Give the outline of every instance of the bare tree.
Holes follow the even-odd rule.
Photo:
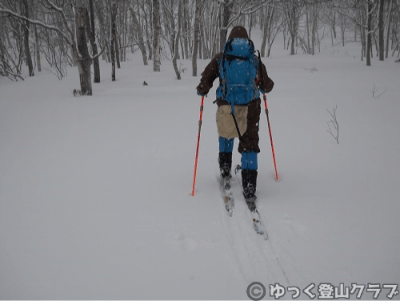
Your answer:
[[[104,49],[102,56],[103,60],[109,62],[111,61],[110,54],[110,44],[111,30],[110,21],[111,23],[110,16],[110,11],[108,6],[105,1],[97,1],[94,7],[95,11],[95,15],[98,21],[98,39],[100,48]]]
[[[264,57],[265,57],[265,52],[267,41],[271,34],[272,21],[274,17],[275,11],[275,6],[267,6],[265,9],[264,19],[263,30],[262,40],[261,47],[261,56]]]
[[[76,28],[77,50],[73,53],[75,54],[79,71],[81,89],[80,94],[85,95],[92,95],[91,74],[90,66],[92,59],[89,53],[87,45],[86,32],[86,21],[87,9],[84,4],[83,0],[76,0]]]
[[[265,56],[266,49],[268,45],[267,53],[267,57],[269,57],[271,53],[272,46],[277,35],[281,30],[283,23],[279,14],[280,13],[275,3],[271,3],[273,4],[265,7],[265,12],[263,15],[264,16],[263,29],[261,48],[260,52],[262,57],[266,57]],[[259,11],[264,11],[262,9]]]
[[[115,15],[113,17],[112,29],[113,33],[112,32],[113,38],[111,42],[114,43],[115,59],[117,66],[118,70],[119,69],[121,68],[120,63],[120,53],[119,32],[117,29],[117,17],[120,16],[121,12],[120,11],[120,5],[117,4],[119,4],[123,1],[119,0],[112,0],[116,5],[114,9],[116,10],[111,13],[114,13],[115,11]]]
[[[0,57],[1,61],[0,68],[0,75],[5,76],[13,80],[24,79],[21,75],[21,70],[24,56],[23,37],[24,35],[20,25],[20,20],[10,17],[6,18],[2,18],[0,25],[1,30],[0,35]],[[13,7],[14,11],[17,9]]]
[[[71,10],[71,6],[66,6],[62,7],[58,6],[51,0],[41,0],[43,7],[47,10],[59,16],[61,25],[59,24],[51,24],[43,21],[31,19],[13,10],[5,8],[0,2],[0,13],[5,13],[16,18],[42,27],[55,32],[68,44],[74,61],[78,67],[79,73],[81,90],[77,91],[82,95],[92,95],[90,65],[94,58],[88,51],[86,36],[86,20],[87,8],[83,0],[76,0],[76,5],[72,7],[72,13],[73,14],[67,17],[66,11]],[[69,22],[72,15],[73,18],[74,22]],[[71,27],[72,24],[74,28]]]
[[[386,43],[386,58],[388,58],[389,48],[390,35],[391,29],[392,16],[392,12],[393,0],[390,0],[388,7],[387,26]]]
[[[30,24],[28,21],[24,21],[24,45],[26,60],[26,62],[28,66],[29,72],[29,76],[34,76],[34,70],[31,55],[29,43]],[[28,0],[22,0],[24,7],[24,11],[25,11],[24,15],[28,20],[29,18],[29,9]]]
[[[332,111],[327,110],[331,117],[331,119],[328,123],[327,121],[328,127],[328,131],[338,144],[339,144],[339,123],[338,123],[336,114],[337,108],[337,104],[333,109]]]
[[[190,30],[190,20],[188,4],[188,0],[180,0],[183,1],[183,14],[184,18],[182,22],[182,34],[181,35],[183,39],[183,44],[185,57],[187,60],[190,56],[189,48]]]
[[[311,39],[311,43],[309,49],[309,53],[313,55],[315,54],[315,51],[316,45],[318,41],[318,29],[319,9],[319,4],[318,2],[312,4],[312,20]]]
[[[379,26],[378,24],[379,30],[379,60],[384,61],[384,18],[384,0],[379,0]]]
[[[152,1],[148,0],[144,2],[141,0],[141,9],[143,14],[144,26],[145,30],[144,31],[146,35],[146,42],[149,53],[148,59],[151,60],[153,59],[153,50],[152,46],[153,36],[153,28],[152,30],[153,22]]]
[[[334,45],[334,41],[337,37],[337,32],[336,28],[337,24],[337,13],[334,9],[330,9],[329,5],[327,8],[326,14],[325,15],[330,26],[330,31],[332,43],[332,45]]]
[[[130,5],[129,9],[131,13],[133,25],[137,34],[138,38],[138,45],[140,50],[142,54],[143,63],[144,65],[148,65],[147,53],[143,37],[143,32],[138,19],[135,12],[134,8],[131,6]]]
[[[340,24],[340,28],[342,44],[343,48],[345,45],[345,35],[347,28],[347,19],[344,15],[340,14],[339,16]]]
[[[372,33],[376,30],[373,27],[373,20],[374,14],[378,5],[372,0],[355,0],[347,2],[345,5],[335,6],[338,12],[351,20],[360,28],[361,32],[362,45],[363,45],[361,58],[362,60],[365,55],[366,59],[366,65],[371,66],[372,39]]]
[[[94,83],[99,83],[100,81],[100,70],[98,56],[97,58],[98,50],[95,35],[95,24],[94,7],[93,0],[89,0],[89,10],[90,16],[87,14],[86,24],[88,36],[90,41],[91,46],[93,55],[95,57],[93,60],[94,79]]]
[[[174,38],[174,50],[173,57],[172,61],[175,72],[178,80],[182,79],[181,78],[181,69],[180,71],[177,65],[177,61],[179,54],[178,49],[179,51],[179,42],[181,30],[181,25],[182,21],[181,21],[183,10],[183,6],[181,1],[179,1],[178,8],[178,17],[177,32]]]
[[[223,48],[225,43],[227,39],[227,35],[229,23],[230,18],[232,9],[234,4],[234,1],[230,0],[224,0],[222,4],[222,24],[220,30],[220,51],[223,51]]]
[[[302,14],[302,10],[303,0],[283,0],[282,3],[283,8],[286,18],[286,20],[291,39],[291,43],[290,54],[293,55],[295,54],[295,47],[298,35],[299,21]]]
[[[160,48],[160,36],[161,32],[160,15],[160,7],[159,0],[153,0],[153,71],[158,72],[160,72],[161,59]]]
[[[35,24],[33,24],[35,40],[35,44],[36,62],[38,72],[41,72],[42,70],[41,64],[40,47],[40,41],[39,37],[38,26]],[[33,10],[33,13],[36,13],[36,10]],[[38,17],[34,16],[35,19],[38,19],[36,18]],[[37,5],[35,0],[35,5]]]
[[[210,5],[204,5],[203,12],[201,20],[202,24],[202,29],[201,34],[203,42],[203,47],[206,54],[206,58],[214,57],[217,51],[220,51],[223,46],[219,41],[221,38],[220,29],[219,31],[220,23],[219,21],[221,16],[220,11],[222,8],[222,4],[215,1]]]
[[[115,51],[116,45],[116,19],[117,9],[116,0],[112,0],[111,7],[111,39],[110,52],[112,68],[112,81],[115,81],[115,65],[116,55]]]
[[[208,59],[221,50],[227,39],[229,28],[236,25],[247,26],[250,38],[253,30],[257,25],[262,31],[261,51],[263,56],[270,55],[273,42],[279,33],[283,34],[285,48],[290,49],[290,54],[295,54],[298,46],[311,55],[317,51],[326,28],[331,32],[332,45],[337,36],[336,32],[339,25],[341,30],[341,41],[344,46],[348,34],[353,31],[355,40],[361,40],[361,59],[367,58],[367,65],[371,64],[373,46],[375,46],[380,59],[391,50],[393,56],[400,56],[400,0],[319,0],[250,0],[246,1],[232,0],[96,0],[0,0],[0,74],[13,79],[19,79],[25,62],[29,71],[29,75],[33,75],[35,65],[41,70],[41,55],[47,60],[50,66],[50,71],[56,74],[60,79],[67,75],[67,66],[78,66],[81,83],[81,93],[90,95],[92,92],[87,80],[93,62],[94,82],[100,81],[100,67],[97,59],[99,55],[97,48],[105,49],[103,59],[112,63],[112,76],[115,80],[115,65],[120,68],[120,61],[126,60],[128,47],[133,53],[139,45],[144,65],[148,64],[148,59],[153,59],[153,71],[160,71],[161,56],[171,60],[178,79],[184,70],[179,65],[179,60],[192,58],[193,76],[197,76],[197,59]],[[90,42],[90,49],[85,49],[86,42]]]
[[[371,66],[371,61],[372,41],[372,13],[373,11],[372,0],[367,0],[367,32],[366,51],[366,64],[367,66]]]
[[[202,2],[201,0],[195,0],[195,10],[194,31],[193,45],[192,58],[192,76],[196,77],[197,75],[197,57],[199,45],[199,39],[200,37],[199,30],[200,14]]]
[[[0,21],[0,76],[4,76],[12,80],[24,79],[21,75],[20,68],[20,64],[16,62],[12,55],[13,52],[9,51],[11,45],[8,42],[7,36],[4,29],[4,23]]]

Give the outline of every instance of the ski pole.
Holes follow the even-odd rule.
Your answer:
[[[277,181],[279,180],[279,176],[278,174],[276,161],[274,147],[271,130],[270,122],[269,117],[269,113],[267,103],[267,98],[265,93],[264,92],[263,96],[265,107],[265,111],[267,119],[268,126],[270,139],[271,146],[273,158],[274,165],[275,171],[275,180]]]
[[[192,192],[192,196],[194,196],[195,192],[195,186],[197,170],[198,156],[199,151],[200,137],[202,122],[202,117],[203,109],[204,97],[203,95],[201,99],[200,112],[199,123],[198,132],[197,145],[196,150],[195,161],[194,170],[193,181]]]

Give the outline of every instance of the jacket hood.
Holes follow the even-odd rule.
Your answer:
[[[229,39],[241,38],[244,39],[249,39],[247,31],[243,26],[236,26],[234,27],[233,27],[228,38]]]

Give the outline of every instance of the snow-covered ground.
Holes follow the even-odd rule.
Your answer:
[[[258,193],[258,208],[266,224],[270,239],[265,241],[252,230],[237,181],[234,177],[235,211],[232,219],[225,213],[218,187],[218,140],[215,121],[214,88],[205,100],[195,196],[191,196],[200,100],[195,91],[200,77],[191,77],[191,61],[181,62],[188,69],[181,81],[176,81],[171,62],[164,60],[159,73],[153,73],[151,64],[143,67],[139,51],[117,71],[117,81],[111,82],[111,67],[103,62],[101,84],[93,84],[93,97],[73,97],[71,91],[79,86],[77,68],[69,69],[68,76],[61,81],[46,71],[20,82],[10,82],[0,77],[0,299],[248,299],[246,291],[249,284],[258,281],[268,289],[265,298],[270,298],[270,285],[279,283],[283,287],[304,289],[314,284],[311,292],[317,295],[320,284],[365,285],[362,299],[373,299],[372,284],[379,284],[382,289],[379,298],[385,299],[391,290],[382,285],[400,283],[400,117],[400,67],[391,57],[382,63],[374,57],[370,68],[360,61],[358,43],[332,47],[326,42],[316,56],[301,54],[292,57],[276,41],[270,58],[263,59],[276,87],[267,97],[280,181],[276,183],[265,114],[261,114]],[[329,112],[336,106],[340,130],[339,145],[328,132]],[[240,163],[236,140],[234,163]],[[199,60],[199,74],[208,62]],[[256,47],[260,48],[260,39],[254,39]],[[293,290],[282,298],[292,298]],[[301,299],[310,298],[302,291]]]

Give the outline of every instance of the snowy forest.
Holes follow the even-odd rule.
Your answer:
[[[66,66],[76,66],[79,70],[80,88],[74,91],[82,95],[92,95],[91,65],[93,65],[93,82],[100,82],[100,75],[115,78],[121,62],[126,60],[128,52],[141,51],[144,65],[152,64],[155,72],[160,71],[162,61],[167,61],[173,64],[176,78],[180,79],[183,72],[191,73],[194,77],[198,75],[197,64],[198,59],[210,59],[222,48],[227,36],[228,29],[235,25],[242,25],[249,29],[250,38],[252,29],[257,28],[262,29],[261,57],[269,56],[273,50],[275,37],[281,33],[284,38],[284,48],[289,49],[292,56],[300,52],[312,55],[320,51],[320,41],[326,37],[330,37],[333,44],[340,40],[343,47],[351,35],[352,41],[360,41],[360,59],[365,60],[367,66],[371,66],[371,57],[376,56],[381,60],[392,58],[398,61],[400,54],[400,0],[353,0],[349,1],[333,0],[278,0],[245,1],[229,0],[79,0],[0,0],[0,75],[15,80],[21,80],[26,77],[42,71],[42,61],[46,60],[51,71],[60,79],[66,76]],[[182,67],[178,60],[192,60],[192,71]],[[104,60],[111,64],[110,70],[100,70],[99,60]],[[23,73],[25,65],[29,71]]]

